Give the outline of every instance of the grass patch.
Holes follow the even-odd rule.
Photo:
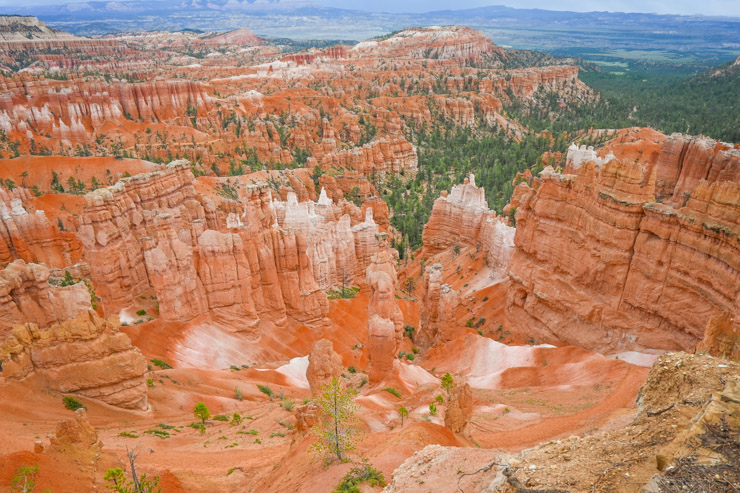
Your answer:
[[[329,300],[340,299],[348,299],[355,298],[360,289],[359,287],[350,287],[348,288],[343,288],[332,290],[327,291],[327,297]]]
[[[258,384],[257,386],[260,392],[264,393],[266,395],[272,400],[274,396],[274,392],[270,388],[269,386],[265,385]]]
[[[165,439],[170,437],[170,433],[168,431],[160,429],[152,429],[144,431],[144,433],[161,438],[161,439]]]
[[[150,360],[153,364],[163,369],[172,369],[173,367],[164,361],[156,358]]]
[[[397,397],[397,398],[401,398],[401,393],[395,389],[391,387],[385,387],[387,388],[383,388],[382,391],[385,391]]]

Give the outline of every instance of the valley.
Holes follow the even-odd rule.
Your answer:
[[[335,44],[285,39],[290,33],[221,24],[209,32],[141,22],[132,32],[71,30],[59,11],[47,25],[33,17],[5,16],[0,24],[0,356],[0,486],[33,480],[35,491],[158,491],[155,487],[136,489],[133,469],[166,492],[497,491],[719,491],[740,484],[737,448],[740,420],[740,136],[737,132],[738,63],[720,52],[710,70],[683,71],[669,93],[666,81],[650,81],[650,89],[635,90],[637,80],[599,71],[592,61],[504,47],[477,24],[385,29],[359,42]]]

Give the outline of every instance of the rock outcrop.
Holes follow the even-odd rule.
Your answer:
[[[192,175],[186,162],[173,162],[164,171],[145,174],[123,180],[114,186],[88,194],[79,234],[91,265],[92,277],[107,310],[115,312],[132,304],[136,298],[153,289],[160,303],[160,313],[164,319],[186,321],[207,313],[214,319],[239,330],[253,330],[264,313],[278,317],[287,315],[304,322],[318,321],[326,314],[328,307],[325,294],[317,286],[307,253],[308,245],[304,232],[277,227],[268,184],[254,185],[241,189],[241,202],[224,203],[220,210],[195,192]]]
[[[520,204],[516,211],[515,251],[512,256],[506,314],[508,326],[525,331],[538,341],[567,343],[603,352],[621,349],[693,349],[703,338],[708,321],[721,313],[730,313],[737,324],[740,295],[740,181],[738,177],[740,150],[701,139],[670,136],[655,159],[628,161],[605,157],[566,167],[570,173],[557,173],[548,167],[541,173],[536,190],[523,183],[516,187],[512,203]],[[616,156],[619,149],[610,146]]]
[[[425,251],[433,254],[456,247],[471,246],[486,253],[488,265],[493,268],[494,275],[499,278],[505,277],[508,271],[510,254],[513,248],[514,228],[508,226],[502,218],[488,208],[484,189],[475,185],[475,177],[471,174],[463,184],[454,186],[449,194],[445,193],[435,201],[430,218],[423,230],[423,240]]]
[[[321,393],[322,386],[331,382],[332,378],[340,378],[343,369],[341,357],[333,350],[333,343],[326,339],[322,339],[315,342],[308,357],[309,361],[306,373],[306,377],[310,386],[312,394],[317,395]]]
[[[458,294],[450,285],[442,283],[443,265],[438,263],[427,267],[424,274],[421,297],[422,303],[419,336],[415,341],[421,348],[428,348],[450,340],[446,335],[446,329],[455,324],[455,313],[458,303]]]
[[[468,60],[480,60],[485,56],[492,56],[505,57],[503,50],[493,44],[491,40],[478,31],[466,27],[456,26],[413,28],[400,31],[385,39],[364,41],[354,46],[350,51],[350,56],[365,57],[378,57],[398,59],[403,58],[421,58],[447,60],[451,59],[463,61]]]
[[[397,262],[397,251],[387,248],[388,239],[386,234],[382,233],[376,235],[380,250],[371,257],[371,262],[367,269],[366,280],[370,290],[370,297],[368,305],[368,334],[369,379],[371,383],[376,383],[393,374],[397,365],[396,354],[403,335],[403,316],[395,297],[397,278],[395,266]]]
[[[49,284],[49,269],[42,265],[28,264],[18,260],[0,272],[0,362],[2,369],[0,384],[5,380],[18,380],[34,375],[47,381],[49,387],[60,392],[75,392],[120,407],[135,409],[147,409],[147,390],[143,376],[147,369],[146,361],[137,348],[132,346],[128,336],[118,331],[118,322],[103,320],[92,310],[89,291],[83,282],[68,287],[56,287]]]
[[[21,259],[27,262],[43,263],[51,267],[62,268],[79,262],[81,258],[81,245],[74,232],[60,231],[57,225],[52,225],[43,210],[36,210],[34,214],[29,214],[23,206],[21,199],[15,197],[9,201],[9,206],[0,200],[0,263],[9,263],[17,259]]]
[[[473,401],[472,390],[467,382],[456,384],[449,397],[444,419],[445,426],[454,433],[459,433],[464,432],[473,414]]]

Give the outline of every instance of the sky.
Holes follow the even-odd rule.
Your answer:
[[[539,8],[547,10],[596,11],[642,12],[664,14],[696,14],[740,17],[740,0],[566,0],[399,0],[312,0],[316,3],[325,6],[377,12],[422,12],[451,9],[455,10],[493,5],[504,5],[516,8]],[[86,0],[21,0],[21,4],[30,5],[40,5],[78,3]],[[0,0],[0,8],[18,6],[18,0]]]
[[[455,10],[493,5],[504,5],[515,8],[538,8],[547,10],[578,11],[584,12],[591,11],[636,12],[667,14],[692,14],[740,16],[740,0],[564,0],[402,0],[314,0],[315,3],[327,6],[372,11],[395,12],[423,12],[437,10]]]

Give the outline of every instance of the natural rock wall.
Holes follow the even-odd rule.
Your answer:
[[[79,262],[81,258],[81,245],[74,232],[60,231],[58,227],[50,223],[43,210],[38,210],[30,215],[23,206],[21,199],[15,198],[10,200],[10,207],[0,200],[0,263],[9,263],[19,258],[27,262],[43,263],[49,266],[62,268]]]
[[[419,335],[417,343],[423,348],[428,348],[450,340],[446,335],[446,329],[455,325],[455,313],[458,303],[458,294],[450,285],[442,283],[443,265],[438,263],[427,267],[424,273],[421,296],[422,304]]]
[[[672,136],[665,144],[657,162],[622,161],[618,159],[586,161],[566,175],[547,168],[541,173],[536,190],[520,183],[511,201],[520,204],[516,212],[515,250],[512,257],[506,314],[509,327],[526,331],[539,342],[565,343],[605,352],[624,349],[693,349],[702,338],[709,319],[722,313],[734,314],[735,321],[740,310],[740,191],[736,150],[720,145],[699,147],[719,150],[700,159],[686,159],[688,152],[698,146],[695,139]],[[678,140],[685,141],[685,157],[671,160]],[[655,202],[658,194],[667,197],[668,203]]]
[[[146,386],[143,376],[147,369],[146,361],[139,351],[131,345],[128,336],[119,332],[117,322],[103,320],[91,309],[90,294],[84,283],[63,287],[51,286],[48,281],[49,271],[44,265],[26,264],[19,260],[0,271],[0,364],[1,369],[0,386],[6,380],[18,380],[34,375],[44,379],[49,387],[60,392],[75,392],[120,407],[136,409],[147,409]]]
[[[414,58],[469,60],[481,60],[484,55],[492,55],[505,56],[503,50],[493,44],[491,40],[478,31],[465,27],[457,26],[435,27],[406,29],[386,39],[365,41],[358,44],[350,50],[351,56],[369,57]]]
[[[514,228],[510,227],[487,206],[484,188],[475,186],[475,177],[471,174],[463,184],[454,186],[449,194],[445,192],[435,201],[430,218],[424,228],[422,237],[425,251],[433,254],[456,247],[473,246],[478,250],[486,253],[489,266],[493,268],[495,276],[501,278],[507,275],[510,253],[513,247]]]
[[[354,171],[368,177],[376,173],[380,176],[386,173],[399,174],[408,172],[415,173],[418,168],[418,157],[415,147],[403,137],[385,138],[373,141],[363,146],[351,149],[332,152],[324,155],[318,160],[310,159],[308,165],[312,167],[317,165],[326,170],[336,167]]]
[[[341,287],[350,287],[358,276],[363,276],[372,256],[377,250],[377,241],[375,236],[380,230],[373,220],[373,208],[366,208],[363,222],[353,221],[353,216],[359,216],[360,212],[356,206],[343,202],[351,208],[349,213],[345,212],[345,208],[329,199],[323,189],[317,202],[310,201],[298,202],[295,193],[288,193],[286,202],[274,201],[272,204],[276,214],[278,225],[287,230],[294,230],[306,238],[306,253],[309,259],[315,280],[321,290],[325,290]]]
[[[85,254],[91,266],[92,277],[107,311],[116,312],[132,304],[136,298],[151,290],[156,293],[162,318],[185,321],[209,313],[216,320],[242,330],[253,330],[264,313],[279,317],[288,315],[300,321],[311,322],[320,320],[329,311],[326,297],[316,283],[307,253],[308,245],[303,232],[277,227],[269,188],[265,183],[241,189],[241,203],[230,201],[219,206],[197,194],[193,185],[193,176],[186,162],[172,162],[165,171],[140,175],[124,180],[113,186],[88,194],[79,235],[85,247]]]
[[[203,115],[213,107],[214,98],[208,94],[207,87],[201,83],[189,81],[157,81],[135,84],[120,82],[109,84],[98,81],[72,80],[68,82],[49,80],[33,80],[1,79],[0,87],[4,94],[0,98],[0,128],[8,134],[16,132],[38,136],[42,134],[76,143],[86,143],[94,140],[93,132],[107,122],[131,120],[188,122],[186,112],[194,107]]]
[[[379,245],[378,252],[371,257],[371,262],[367,269],[366,276],[367,283],[370,289],[370,297],[368,305],[368,334],[369,378],[371,383],[376,383],[391,375],[395,370],[397,363],[396,357],[397,349],[403,336],[403,315],[397,302],[395,296],[397,277],[395,266],[397,262],[397,251],[388,248],[387,234],[381,233],[376,235],[377,241]]]

